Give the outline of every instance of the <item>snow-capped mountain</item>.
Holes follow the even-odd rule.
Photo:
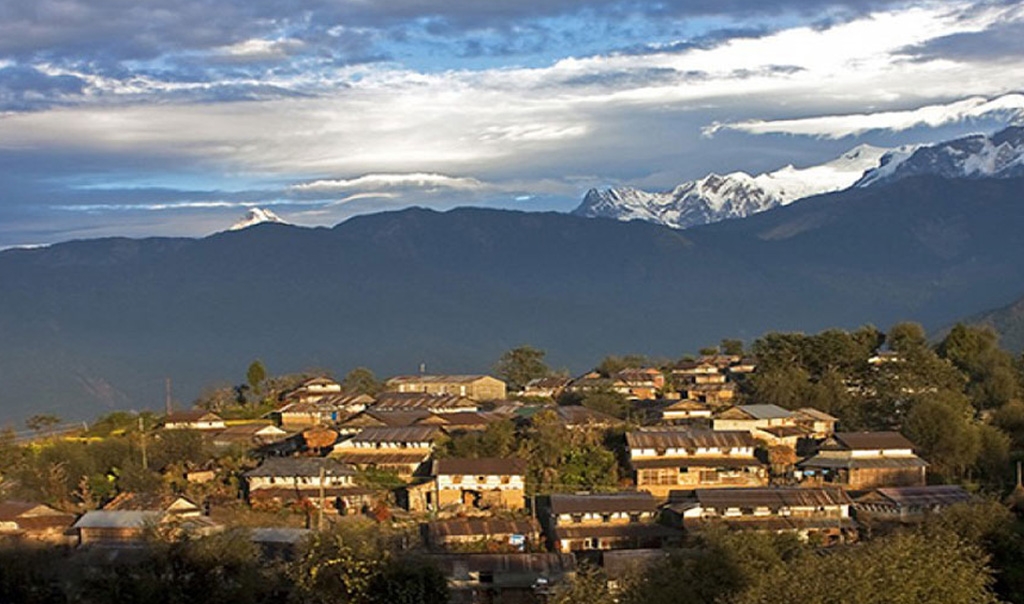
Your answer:
[[[255,207],[248,210],[244,218],[233,225],[228,230],[233,231],[244,229],[262,223],[270,222],[284,224],[290,224],[268,209]]]
[[[867,172],[855,185],[859,187],[878,185],[911,176],[926,174],[954,178],[1007,178],[1024,176],[1024,127],[1012,126],[992,135],[977,134],[932,145],[897,149],[885,154],[881,159],[878,167]]]
[[[830,162],[806,168],[796,168],[790,165],[776,171],[753,176],[741,171],[724,175],[712,174],[700,179],[683,183],[668,192],[649,192],[629,187],[590,190],[573,214],[591,217],[604,217],[627,221],[637,219],[663,224],[676,228],[686,228],[733,218],[741,218],[813,195],[850,188],[868,170],[879,166],[879,161],[889,150],[862,144]]]

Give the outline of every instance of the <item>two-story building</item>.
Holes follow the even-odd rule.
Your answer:
[[[802,483],[812,485],[840,485],[853,490],[892,486],[921,486],[925,484],[927,463],[913,452],[914,444],[897,432],[837,432],[822,444],[817,454],[797,463],[798,475]]]
[[[355,479],[357,471],[349,465],[330,458],[311,457],[293,458],[267,458],[259,467],[244,473],[247,498],[252,505],[281,504],[306,500],[317,506],[323,496],[325,509],[335,509],[343,513],[356,513],[371,501],[371,491],[358,485]]]
[[[681,490],[671,492],[668,503],[665,508],[667,517],[689,532],[697,532],[716,526],[736,530],[750,530],[794,533],[804,539],[814,538],[826,543],[845,541],[856,538],[856,525],[851,516],[852,501],[841,488],[757,487],[750,488]]]
[[[765,464],[755,456],[756,440],[746,431],[716,431],[689,429],[685,430],[633,431],[626,434],[631,465],[634,469],[637,489],[647,491],[660,498],[666,498],[672,489],[691,488],[762,486],[768,483]]]
[[[424,462],[430,457],[435,441],[441,434],[439,428],[427,426],[408,426],[406,427],[374,427],[366,428],[354,435],[335,444],[329,456],[334,459],[354,466],[361,469],[374,469],[393,472],[402,478],[409,479]]]
[[[518,510],[525,508],[525,478],[527,465],[525,460],[510,458],[446,458],[433,461],[430,480],[407,488],[407,507],[412,511],[430,511],[442,509],[495,509]]]
[[[616,493],[570,494],[551,494],[540,516],[549,544],[553,551],[564,553],[599,550],[659,547],[675,542],[681,536],[678,532],[657,523],[659,515],[658,502],[649,492],[620,492]]]
[[[469,398],[477,401],[504,400],[506,396],[506,384],[502,380],[486,375],[407,375],[393,377],[385,382],[385,386],[388,391],[403,393],[423,393],[439,395],[451,395]]]

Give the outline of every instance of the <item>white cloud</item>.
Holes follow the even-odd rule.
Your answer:
[[[254,38],[214,49],[214,55],[226,60],[242,62],[273,61],[283,60],[303,50],[306,46],[303,41],[296,39],[266,39]]]
[[[355,191],[385,191],[399,189],[414,189],[426,191],[451,190],[466,191],[478,191],[489,187],[475,178],[455,177],[432,173],[409,173],[407,174],[369,174],[349,179],[324,179],[293,185],[290,190],[297,193],[310,193],[320,195],[328,195]]]
[[[981,97],[974,97],[947,104],[930,105],[912,110],[824,116],[785,120],[750,120],[733,123],[716,123],[704,129],[704,135],[711,136],[722,130],[731,130],[755,134],[789,134],[833,138],[861,135],[872,130],[883,130],[898,132],[921,126],[926,126],[935,128],[969,120],[996,116],[1012,121],[1024,118],[1024,94],[1007,94],[991,100]]]

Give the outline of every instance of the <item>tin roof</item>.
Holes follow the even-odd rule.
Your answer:
[[[318,477],[322,467],[328,476],[355,475],[355,470],[346,464],[332,458],[312,457],[296,458],[298,457],[284,458],[272,457],[266,459],[260,466],[245,473],[245,477]]]
[[[90,528],[141,529],[148,525],[158,524],[164,516],[164,512],[148,511],[119,511],[97,510],[87,512],[74,523],[73,528]]]
[[[897,431],[884,431],[882,432],[837,432],[833,435],[833,439],[846,448],[852,450],[895,449],[914,449],[914,444]]]
[[[433,461],[433,472],[434,476],[443,475],[525,475],[527,468],[527,460],[512,458],[444,458]]]
[[[350,439],[351,442],[387,443],[418,442],[424,442],[431,441],[440,434],[438,428],[427,426],[406,426],[402,427],[369,427],[362,430]]]
[[[555,514],[591,513],[638,512],[654,512],[658,506],[657,502],[651,494],[645,491],[635,492],[630,492],[579,494],[553,494],[549,496],[551,512]]]
[[[688,449],[717,447],[722,448],[753,447],[757,444],[754,438],[746,431],[717,431],[689,429],[691,430],[637,431],[627,433],[627,442],[630,449],[644,449],[679,448]]]
[[[967,502],[972,499],[972,495],[958,485],[931,485],[929,486],[903,487],[892,487],[878,488],[858,498],[857,501],[877,500],[879,496],[893,505],[900,507],[942,507]]]
[[[524,535],[535,535],[540,533],[540,526],[534,518],[518,519],[476,518],[459,518],[448,520],[432,522],[427,524],[427,532],[435,541],[447,537],[462,537],[477,536],[484,538],[493,536],[519,534]]]
[[[815,507],[853,504],[851,499],[843,490],[836,488],[771,487],[739,487],[729,488],[698,489],[689,491],[671,491],[669,497],[670,503],[679,503],[694,502],[706,507],[719,509],[745,507],[767,507],[773,509],[788,507]]]

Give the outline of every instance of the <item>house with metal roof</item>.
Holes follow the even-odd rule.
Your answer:
[[[452,395],[469,398],[477,401],[502,400],[506,398],[506,385],[504,381],[485,375],[406,375],[392,377],[385,382],[385,387],[388,391],[402,393],[422,393],[438,395]]]
[[[246,495],[251,505],[258,506],[270,506],[307,501],[317,506],[322,497],[326,508],[344,513],[356,513],[371,501],[372,491],[357,484],[356,479],[357,471],[352,466],[334,459],[317,457],[287,458],[267,458],[260,466],[243,474],[246,481]]]
[[[854,513],[858,521],[869,523],[888,522],[911,523],[922,521],[930,514],[938,513],[954,505],[969,503],[977,500],[960,485],[925,485],[908,487],[882,487],[873,489],[856,497],[854,501]]]
[[[0,503],[0,539],[29,540],[52,542],[60,542],[64,540],[65,533],[72,525],[75,520],[75,515],[61,511],[41,503],[8,500]]]
[[[793,533],[805,539],[815,538],[825,543],[845,542],[856,538],[856,525],[851,515],[853,500],[840,488],[756,487],[757,488],[704,489],[672,491],[665,507],[666,517],[689,532],[698,532],[713,527],[723,527],[733,530],[753,530],[780,533]]]
[[[914,445],[899,432],[837,432],[822,444],[817,454],[797,463],[797,473],[801,483],[809,485],[840,485],[852,490],[904,486],[923,486],[925,482],[927,463],[914,453]]]
[[[403,427],[368,427],[354,435],[335,444],[329,456],[334,459],[350,464],[360,469],[375,469],[393,472],[402,478],[409,479],[431,455],[435,440],[442,434],[438,428],[430,426],[405,426]]]
[[[693,429],[667,430],[641,430],[627,433],[626,437],[631,465],[634,471],[637,488],[661,498],[667,498],[669,491],[682,488],[699,488],[761,486],[767,484],[766,465],[754,455],[758,443],[747,431],[714,431]]]
[[[544,551],[540,525],[534,518],[510,518],[473,517],[469,518],[455,518],[430,522],[423,525],[425,539],[428,547],[435,550],[460,551],[522,552],[531,551]]]
[[[498,509],[511,510],[522,510],[525,506],[525,479],[527,464],[525,460],[513,458],[444,458],[433,461],[429,480],[408,487],[406,506],[411,511]]]
[[[555,551],[566,553],[600,550],[659,547],[677,542],[682,535],[678,531],[656,523],[659,515],[658,502],[649,492],[631,492],[572,494],[553,494],[540,504],[540,517],[550,547]]]

